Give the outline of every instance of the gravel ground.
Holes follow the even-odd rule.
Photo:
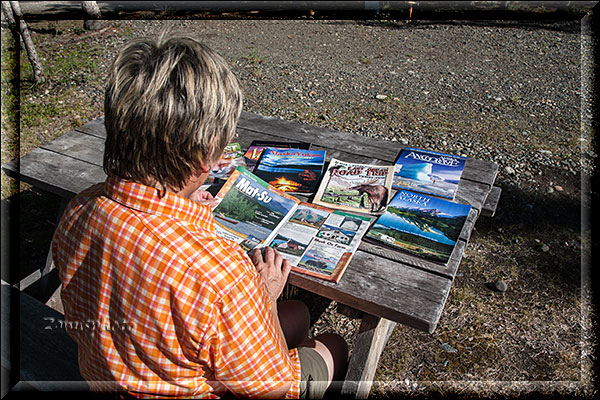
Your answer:
[[[104,72],[120,45],[130,37],[152,35],[166,28],[195,35],[227,58],[244,86],[245,110],[356,134],[387,139],[391,144],[433,149],[497,162],[500,168],[496,184],[504,190],[495,218],[480,218],[472,236],[436,332],[428,335],[400,325],[395,329],[380,363],[371,396],[439,394],[482,395],[539,392],[592,398],[595,379],[592,326],[593,307],[582,288],[582,256],[590,246],[589,231],[584,227],[589,189],[581,184],[595,172],[595,144],[588,125],[592,109],[581,101],[591,97],[590,81],[586,77],[593,59],[587,51],[592,39],[577,22],[495,21],[385,21],[240,20],[154,21],[110,21],[102,31],[87,34],[85,41],[103,48],[100,59]],[[315,315],[313,334],[331,328],[351,339],[359,319],[342,306],[312,298]],[[90,113],[102,115],[102,85],[83,84],[80,91]],[[507,291],[498,294],[487,287],[498,279],[507,284]],[[78,39],[70,34],[54,38],[72,47]],[[293,296],[311,297],[301,291]]]

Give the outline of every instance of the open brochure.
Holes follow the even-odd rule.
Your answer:
[[[393,186],[394,189],[406,189],[445,198],[454,199],[464,167],[466,161],[465,157],[458,156],[430,151],[411,148],[403,149],[395,163]]]
[[[373,219],[369,217],[356,215],[303,202],[265,182],[242,167],[238,167],[224,185],[216,196],[217,204],[213,210],[217,234],[239,244],[245,251],[269,246],[278,250],[284,258],[288,259],[295,271],[334,282],[339,281]]]
[[[409,191],[404,190],[398,192],[391,201],[386,212],[378,218],[366,235],[365,238],[384,244],[439,263],[446,264],[450,258],[471,209],[470,205],[461,204]]]
[[[393,166],[370,165],[366,164],[350,163],[338,160],[334,158],[330,162],[312,203],[323,205],[327,207],[354,212],[367,213],[377,215],[383,213],[387,206],[392,188]]]

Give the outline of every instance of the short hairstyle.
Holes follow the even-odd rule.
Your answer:
[[[199,166],[210,167],[217,162],[225,147],[234,137],[237,123],[242,107],[242,95],[239,83],[224,59],[205,45],[191,37],[162,35],[156,39],[144,38],[136,39],[126,44],[116,57],[109,72],[104,101],[106,137],[103,165],[107,174],[149,185],[159,183],[165,191],[167,186],[180,190]]]

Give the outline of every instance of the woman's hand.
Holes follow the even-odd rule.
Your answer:
[[[291,268],[290,262],[282,257],[278,251],[269,247],[267,247],[263,250],[256,248],[250,253],[250,257],[263,281],[272,300],[274,303],[279,298],[287,281]]]
[[[190,199],[191,200],[203,205],[208,205],[206,206],[214,207],[216,204],[216,200],[210,192],[202,190],[197,190],[191,194]]]

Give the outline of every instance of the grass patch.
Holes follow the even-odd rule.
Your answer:
[[[248,55],[243,57],[243,58],[247,63],[256,65],[257,64],[263,64],[267,62],[268,58],[264,56],[262,56],[253,51]]]

